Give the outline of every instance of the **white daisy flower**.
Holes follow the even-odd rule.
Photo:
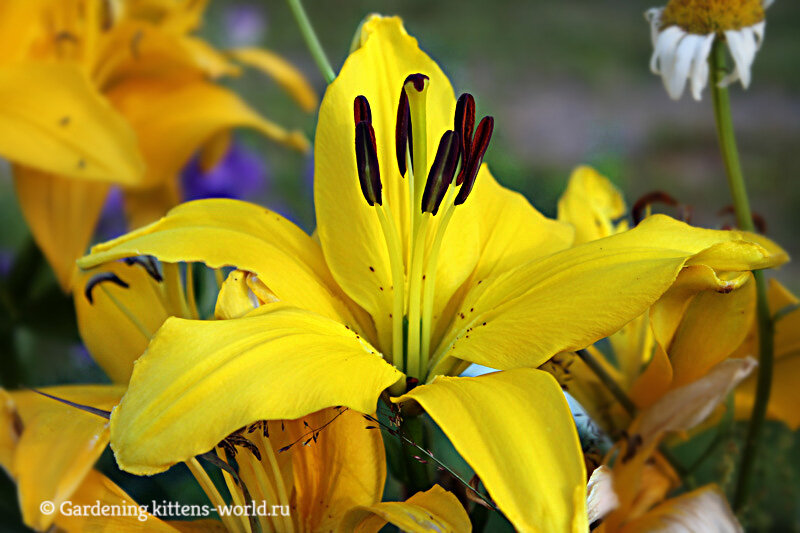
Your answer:
[[[765,27],[765,11],[775,0],[670,0],[665,7],[649,9],[645,15],[650,24],[654,49],[650,65],[652,72],[661,75],[669,96],[676,100],[681,97],[689,79],[693,98],[699,101],[709,78],[709,56],[716,39],[724,39],[734,63],[734,70],[719,83],[723,87],[739,80],[745,89],[749,86],[751,79],[751,66],[764,39]]]

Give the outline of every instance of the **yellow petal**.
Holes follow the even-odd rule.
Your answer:
[[[199,79],[207,76],[213,78],[223,75],[238,75],[239,69],[228,61],[225,56],[200,39],[168,31],[147,21],[128,19],[123,19],[114,24],[110,30],[101,34],[93,77],[104,91],[111,89],[116,85],[132,78],[173,78],[177,77]]]
[[[578,437],[563,392],[551,375],[535,369],[519,369],[469,378],[438,377],[432,384],[419,386],[397,401],[415,400],[436,421],[461,455],[475,471],[500,509],[519,531],[564,531],[585,532],[588,527],[586,507],[586,473]]]
[[[355,325],[346,305],[338,296],[339,291],[328,270],[319,247],[308,235],[281,216],[256,205],[234,200],[214,199],[187,203],[173,209],[166,217],[151,225],[93,248],[91,255],[80,260],[80,268],[88,268],[128,256],[151,255],[165,262],[202,262],[212,268],[231,266],[256,273],[280,301],[316,312]]]
[[[538,366],[558,352],[580,349],[619,330],[623,325],[640,315],[671,286],[685,264],[697,263],[702,255],[712,268],[747,270],[779,264],[784,258],[746,240],[743,233],[697,229],[662,215],[650,216],[633,230],[584,244],[527,264],[474,288],[459,309],[453,326],[437,354],[439,358],[448,355],[493,368],[506,369],[524,366]]]
[[[86,252],[105,201],[109,186],[103,183],[69,179],[65,177],[40,172],[29,167],[15,166],[14,171],[15,185],[20,207],[37,244],[41,249],[53,269],[64,292],[71,290],[76,273],[75,261]]]
[[[93,358],[115,383],[127,384],[133,368],[133,363],[146,349],[149,341],[168,316],[180,314],[180,310],[171,308],[165,296],[162,284],[153,279],[141,265],[136,264],[130,265],[120,262],[106,264],[103,268],[83,273],[75,291],[74,300],[80,335]],[[87,283],[102,273],[112,273],[129,286],[124,287],[112,282],[102,282],[92,288],[92,303],[85,294]]]
[[[238,270],[234,270],[228,276],[220,289],[215,308],[215,318],[220,319],[229,319],[242,317],[257,307],[258,301],[253,293],[248,286],[246,279],[248,273]]]
[[[372,315],[379,332],[391,331],[392,290],[385,290],[393,285],[385,238],[375,208],[366,203],[359,186],[354,147],[353,103],[356,96],[363,95],[369,100],[377,144],[384,203],[390,208],[407,256],[410,223],[409,182],[400,176],[395,151],[395,127],[400,91],[407,75],[420,72],[430,78],[427,94],[427,136],[428,162],[433,160],[441,135],[453,126],[455,98],[449,82],[443,72],[417,45],[416,40],[407,34],[400,19],[374,16],[364,23],[365,44],[348,57],[338,77],[329,85],[321,105],[315,143],[315,200],[319,237],[328,263],[335,278],[349,296]],[[470,273],[475,261],[477,222],[466,209],[458,208],[453,216],[452,226],[443,239],[441,257],[456,258],[437,281],[437,287],[462,282]],[[428,171],[418,170],[417,184],[426,179]],[[451,289],[436,290],[436,296],[453,294]]]
[[[300,526],[300,531],[333,531],[348,511],[357,506],[367,506],[379,501],[383,492],[386,474],[386,463],[385,452],[380,429],[366,429],[367,423],[361,414],[350,409],[339,413],[334,409],[326,409],[294,422],[286,422],[286,430],[298,444],[294,445],[291,452],[294,472],[296,521]],[[318,434],[318,438],[304,447],[301,443],[311,437],[309,429],[324,427]]]
[[[668,356],[661,345],[656,345],[655,351],[649,365],[634,383],[631,387],[630,394],[631,398],[639,408],[644,408],[652,405],[657,401],[669,390],[673,380],[673,369]]]
[[[797,407],[800,403],[800,352],[778,358],[774,364],[772,385],[767,411],[767,415],[770,419],[782,421],[793,431],[800,427],[800,411]],[[735,401],[736,417],[740,419],[749,419],[751,415],[755,396],[757,375],[749,378],[736,390]]]
[[[45,31],[41,15],[47,1],[41,0],[31,0],[23,2],[6,2],[0,3],[0,49],[4,51],[0,58],[0,65],[8,65],[20,62],[31,52],[32,45],[40,38]]]
[[[122,17],[148,21],[158,25],[166,31],[177,33],[187,33],[198,28],[201,22],[209,0],[138,0],[134,2],[123,2]]]
[[[615,224],[616,220],[624,216],[626,211],[625,203],[619,190],[606,178],[590,167],[582,166],[575,169],[571,176],[566,190],[560,199],[558,205],[558,220],[564,222],[572,224],[575,229],[575,244],[579,244],[609,236],[617,232]]]
[[[697,295],[689,305],[675,334],[669,349],[670,360],[674,371],[672,387],[677,387],[691,382],[703,376],[709,369],[729,356],[744,340],[755,313],[755,283],[751,279],[742,287],[729,293],[721,293],[714,291],[705,291]]]
[[[116,112],[91,84],[81,69],[71,64],[52,64],[26,63],[0,68],[0,155],[10,161],[71,178],[136,185],[142,178],[144,171],[143,163],[133,131],[121,115]]]
[[[317,108],[318,96],[302,73],[290,63],[276,54],[264,49],[247,47],[227,51],[235,60],[248,66],[255,68],[273,78],[306,112],[310,112]]]
[[[458,307],[462,302],[469,289],[481,281],[504,273],[523,263],[546,256],[569,247],[573,240],[574,230],[568,225],[545,217],[532,206],[525,197],[498,184],[483,164],[468,203],[459,207],[466,218],[480,221],[476,228],[478,238],[475,244],[478,258],[473,270],[456,295],[448,302],[451,293],[457,286],[437,288],[436,297],[442,297],[447,305],[446,311],[437,305],[434,312],[441,317],[434,346],[436,346]],[[442,253],[440,260],[440,270],[437,279],[441,279],[441,271],[454,268],[452,258]]]
[[[169,318],[153,339],[146,353],[136,363],[128,392],[111,419],[112,448],[121,467],[133,473],[147,475],[163,471],[171,465],[209,450],[226,436],[245,425],[260,420],[294,419],[330,406],[343,405],[361,412],[373,412],[380,392],[401,378],[402,374],[386,363],[365,340],[345,326],[310,312],[274,303],[245,318],[217,321],[195,321]],[[314,383],[313,394],[301,394],[310,383]]]
[[[748,272],[736,273],[724,273],[721,278],[710,266],[702,265],[692,265],[684,268],[668,291],[653,305],[650,311],[651,324],[655,340],[666,349],[668,349],[686,311],[693,298],[703,291],[715,291],[725,293],[736,290],[744,285],[751,277]]]
[[[97,415],[88,413],[40,395],[32,391],[14,392],[14,400],[23,423],[23,430],[15,452],[13,468],[17,483],[21,510],[24,522],[29,526],[39,530],[47,529],[53,521],[53,516],[42,513],[39,507],[43,501],[52,501],[57,507],[64,501],[69,499],[91,469],[108,443],[107,420]],[[47,388],[42,390],[57,397],[109,411],[118,402],[124,391],[122,386],[67,386]]]
[[[129,189],[125,191],[124,197],[125,211],[130,229],[143,227],[156,221],[165,215],[174,207],[182,201],[182,193],[177,179],[170,179],[156,186],[144,189]]]
[[[85,531],[115,533],[127,533],[147,531],[170,533],[185,530],[171,526],[150,514],[119,487],[108,478],[97,471],[91,470],[67,503],[56,507],[61,511],[55,518],[55,525],[65,531]],[[189,531],[220,531],[215,524],[208,524],[206,529],[192,529]],[[109,511],[105,516],[100,515],[105,504],[110,509],[117,509],[116,516]],[[98,510],[97,514],[92,514],[91,508],[96,505]],[[88,514],[84,506],[88,506]]]
[[[629,387],[634,380],[639,376],[643,365],[649,362],[653,352],[654,340],[650,327],[649,313],[645,312],[624,326],[621,330],[609,337],[610,342],[622,379],[621,383],[625,387]]]
[[[271,139],[303,151],[308,148],[308,142],[301,133],[288,131],[262,117],[230,90],[202,80],[136,78],[114,86],[109,93],[109,97],[116,107],[126,118],[137,133],[141,150],[147,165],[147,172],[142,185],[151,187],[177,175],[195,152],[216,134],[234,127],[245,127],[252,128]]]
[[[436,484],[426,492],[418,492],[404,502],[382,502],[353,509],[337,531],[363,533],[376,533],[388,522],[398,527],[401,531],[415,533],[426,533],[432,531],[444,533],[467,533],[472,531],[469,517],[456,496]]]
[[[6,472],[9,477],[14,477],[13,463],[16,448],[23,429],[23,424],[11,395],[5,390],[0,387],[0,465]]]

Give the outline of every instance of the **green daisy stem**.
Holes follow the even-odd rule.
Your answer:
[[[763,271],[754,271],[757,294],[757,317],[759,344],[759,360],[756,395],[741,457],[740,468],[734,495],[733,508],[738,512],[746,504],[769,400],[772,380],[774,352],[774,325],[770,316],[767,298],[767,287]],[[715,42],[711,60],[712,98],[720,147],[733,200],[737,223],[740,228],[747,231],[755,231],[743,174],[741,168],[732,119],[729,94],[727,88],[718,86],[726,71],[725,44],[718,38]]]
[[[300,28],[300,30],[312,56],[316,63],[327,84],[330,84],[336,77],[335,73],[314,29],[300,0],[287,0],[290,8]]]

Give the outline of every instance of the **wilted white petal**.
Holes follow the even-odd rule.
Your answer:
[[[693,34],[686,34],[677,46],[671,65],[667,66],[663,65],[663,78],[665,86],[670,97],[676,100],[680,99],[684,91],[696,49],[702,44],[703,37]]]
[[[605,465],[601,465],[593,471],[588,482],[587,489],[587,508],[589,524],[593,524],[602,519],[618,507],[620,502],[618,497],[613,488],[613,481],[611,469]]]
[[[745,88],[749,87],[751,76],[751,68],[757,49],[755,38],[750,28],[744,28],[738,31],[725,31],[728,48],[734,60],[735,66],[734,72],[737,73],[743,87]]]
[[[672,63],[677,47],[682,37],[687,34],[677,26],[673,26],[668,28],[659,34],[654,49],[653,58],[651,61],[651,68],[654,74],[659,74]]]
[[[645,12],[645,16],[646,20],[650,23],[651,33],[651,40],[655,48],[658,37],[660,29],[661,23],[661,16],[664,8],[651,8]]]
[[[652,533],[689,533],[702,532],[725,533],[739,533],[743,530],[724,497],[715,486],[707,486],[676,498],[669,499],[640,519],[642,529]]]
[[[765,9],[769,8],[774,2],[774,0],[763,0],[762,3],[762,4],[764,8]]]
[[[705,377],[686,385],[669,391],[656,403],[641,413],[636,433],[640,435],[645,443],[649,442],[669,431],[686,431],[699,424],[710,415],[717,405],[721,403],[730,391],[753,371],[757,364],[755,359],[749,357],[741,359],[728,359],[714,366]]]
[[[692,62],[692,72],[689,77],[692,83],[692,97],[699,102],[703,96],[703,90],[708,82],[708,56],[711,52],[711,47],[714,43],[715,34],[709,32],[703,39],[695,50]]]

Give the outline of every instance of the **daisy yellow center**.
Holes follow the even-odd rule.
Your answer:
[[[762,0],[670,0],[662,14],[662,24],[663,28],[676,25],[688,32],[702,35],[740,29],[744,27],[752,26],[764,20],[764,10]]]

